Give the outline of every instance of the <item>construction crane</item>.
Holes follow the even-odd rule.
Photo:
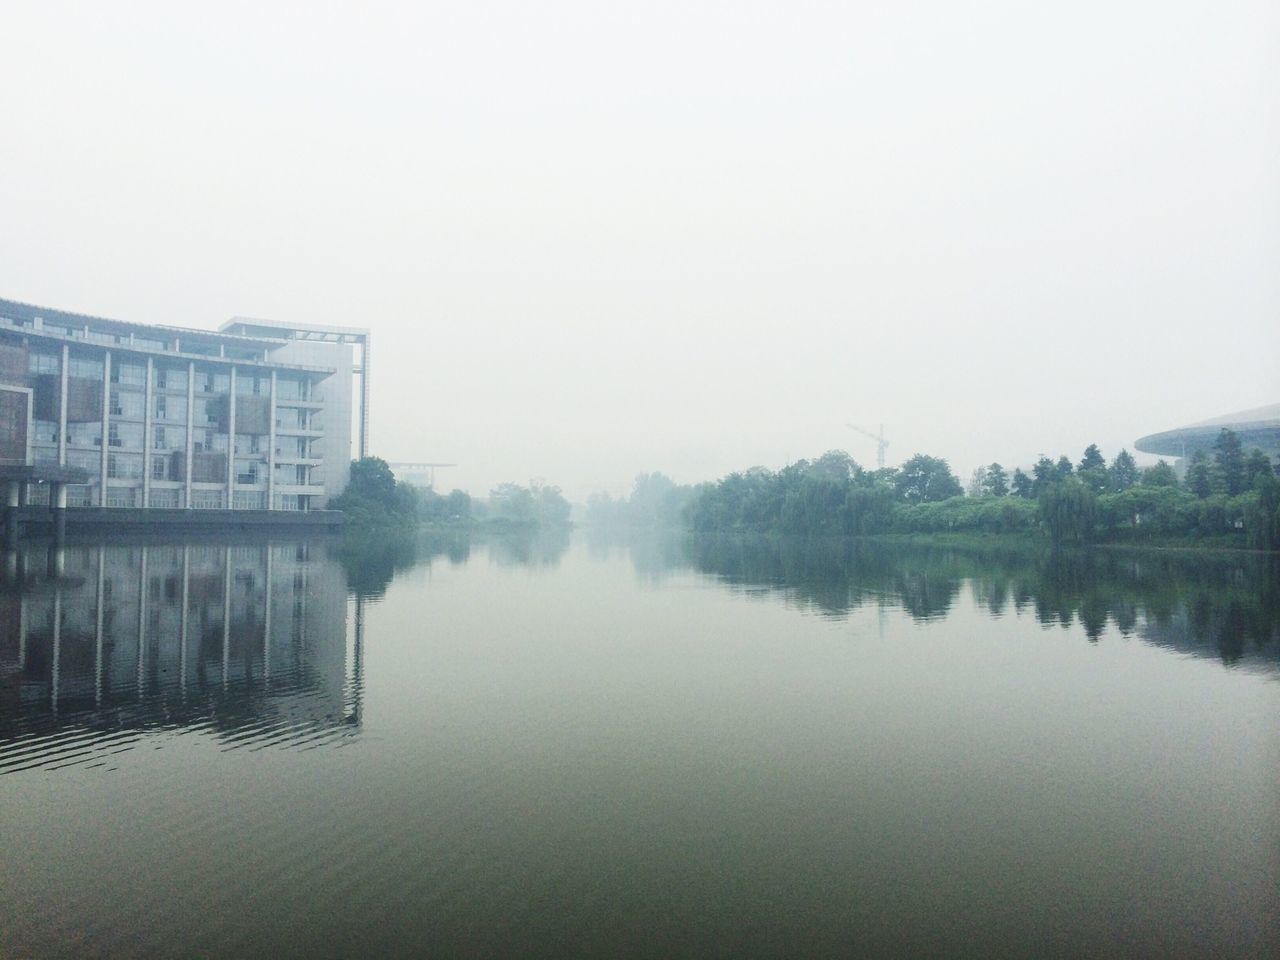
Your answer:
[[[890,442],[885,439],[883,424],[880,424],[878,435],[854,424],[846,422],[846,426],[876,441],[877,443],[877,468],[883,470],[885,466],[885,452]]]

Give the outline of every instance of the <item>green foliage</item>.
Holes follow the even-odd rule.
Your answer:
[[[1138,469],[1134,459],[1127,449],[1123,449],[1117,455],[1108,471],[1108,489],[1113,492],[1121,492],[1132,488],[1138,480]]]
[[[1051,484],[1055,481],[1056,477],[1053,461],[1042,455],[1033,466],[1032,471],[1033,480],[1031,494],[1036,497]]]
[[[558,487],[535,480],[528,488],[511,482],[502,484],[492,490],[488,500],[486,514],[488,519],[508,526],[568,526],[571,508]]]
[[[1280,550],[1280,479],[1270,473],[1260,475],[1255,478],[1255,496],[1246,504],[1244,518],[1246,533],[1249,545],[1257,549]]]
[[[419,500],[417,492],[409,485],[396,480],[386,461],[376,457],[367,457],[352,462],[348,486],[344,492],[330,501],[329,508],[341,511],[345,514],[348,528],[380,528],[417,523]]]
[[[420,491],[419,517],[422,521],[436,525],[468,524],[472,518],[472,498],[466,492],[456,489],[447,495],[438,494],[432,489]]]
[[[1073,478],[1046,487],[1040,494],[1038,500],[1040,517],[1053,543],[1089,543],[1094,540],[1099,516],[1098,497],[1085,484]]]
[[[1266,476],[1273,476],[1272,466],[1268,457],[1262,450],[1254,448],[1249,455],[1244,464],[1245,480],[1246,489],[1257,489],[1257,479]]]
[[[985,468],[983,483],[984,491],[986,495],[997,497],[1003,497],[1009,494],[1009,480],[1006,472],[1000,463],[994,462]]]
[[[1105,460],[1096,444],[1090,444],[1086,449],[1077,469],[1077,475],[1083,484],[1096,494],[1105,493],[1109,484],[1108,473]]]
[[[1242,445],[1238,435],[1233,431],[1223,428],[1214,444],[1214,464],[1218,477],[1218,484],[1228,496],[1237,496],[1247,488],[1245,462]]]
[[[1093,462],[1074,476],[1060,477],[1056,462],[1043,456],[1036,466],[1040,489],[1035,499],[1027,495],[1037,484],[1021,470],[1013,471],[1012,497],[996,494],[1003,469],[998,463],[982,469],[980,495],[963,496],[945,461],[916,455],[897,471],[865,472],[842,455],[797,462],[775,473],[759,466],[696,488],[685,511],[685,522],[697,532],[750,531],[815,536],[844,535],[970,533],[974,534],[1017,533],[1046,536],[1056,544],[1085,544],[1097,541],[1147,543],[1194,541],[1226,546],[1274,543],[1280,519],[1280,480],[1269,471],[1256,473],[1256,489],[1233,497],[1210,489],[1202,496],[1181,485],[1169,464],[1161,461],[1141,473],[1141,484],[1128,482],[1139,474],[1124,451],[1108,469]],[[1117,489],[1099,493],[1095,485],[1099,469]],[[939,498],[934,491],[946,489],[951,495]]]
[[[908,503],[935,502],[962,495],[963,489],[951,470],[946,460],[917,453],[900,467],[895,484],[895,490],[899,498]]]
[[[1178,487],[1177,475],[1171,466],[1164,460],[1159,460],[1156,464],[1142,471],[1141,475],[1140,484],[1145,487]]]
[[[639,474],[635,479],[630,497],[616,500],[604,493],[591,495],[587,503],[587,524],[596,527],[669,528],[679,525],[685,508],[694,494],[693,486],[679,485],[661,472]]]
[[[1214,491],[1214,478],[1207,455],[1202,451],[1198,451],[1191,457],[1186,473],[1186,486],[1197,497],[1206,498]]]

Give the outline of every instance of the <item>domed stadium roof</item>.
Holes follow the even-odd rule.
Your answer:
[[[1186,426],[1142,437],[1135,442],[1136,449],[1145,453],[1179,457],[1189,456],[1200,450],[1210,451],[1223,428],[1230,429],[1238,435],[1245,450],[1259,448],[1270,455],[1280,451],[1280,403],[1278,403],[1217,417]]]

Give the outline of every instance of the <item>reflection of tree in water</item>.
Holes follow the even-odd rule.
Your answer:
[[[500,566],[520,566],[546,568],[557,566],[569,546],[570,528],[557,525],[546,527],[533,526],[525,527],[515,527],[497,532],[486,533],[483,538],[488,547],[490,557]]]
[[[464,564],[470,557],[470,538],[466,532],[454,533],[386,532],[371,533],[362,531],[348,534],[335,546],[333,553],[346,572],[349,593],[363,599],[381,598],[396,574],[422,564],[429,564],[438,557],[444,557],[453,565]]]
[[[695,537],[685,542],[686,553],[695,568],[737,588],[778,590],[793,602],[827,616],[842,617],[869,602],[893,601],[917,621],[946,616],[966,581],[980,607],[999,618],[1010,610],[1031,611],[1041,624],[1080,625],[1090,640],[1099,640],[1111,623],[1125,636],[1137,633],[1150,642],[1201,654],[1211,650],[1227,664],[1253,653],[1280,662],[1280,557],[1249,554],[1195,554],[1188,552],[1053,551],[1036,546],[947,546],[833,539],[818,540],[760,537]]]
[[[606,561],[616,554],[629,559],[638,578],[645,583],[660,583],[688,564],[684,532],[677,529],[658,529],[650,527],[604,526],[590,526],[584,531],[588,553],[593,560]]]
[[[354,531],[335,544],[332,553],[345,570],[350,594],[365,599],[381,598],[397,574],[419,566],[428,566],[442,558],[452,565],[463,565],[470,559],[473,543],[482,542],[488,546],[490,557],[500,566],[552,567],[559,563],[569,544],[569,529],[561,527],[541,529],[530,527],[514,527],[499,532],[445,531],[378,532]]]

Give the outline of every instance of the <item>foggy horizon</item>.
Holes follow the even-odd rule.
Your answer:
[[[802,4],[596,6],[489,4],[426,11],[396,4],[358,13],[229,5],[198,13],[156,5],[17,4],[8,10],[12,46],[0,70],[4,177],[0,179],[0,297],[109,318],[212,329],[233,316],[370,328],[373,341],[371,452],[388,460],[456,462],[436,483],[482,495],[499,483],[543,478],[579,502],[595,491],[624,494],[637,473],[659,470],[684,484],[841,450],[874,469],[875,443],[844,425],[886,430],[889,465],[921,452],[947,459],[960,478],[994,459],[1012,468],[1098,444],[1108,459],[1142,435],[1280,401],[1280,126],[1280,10],[1270,3],[1083,4],[1055,10],[918,3],[885,11]]]

